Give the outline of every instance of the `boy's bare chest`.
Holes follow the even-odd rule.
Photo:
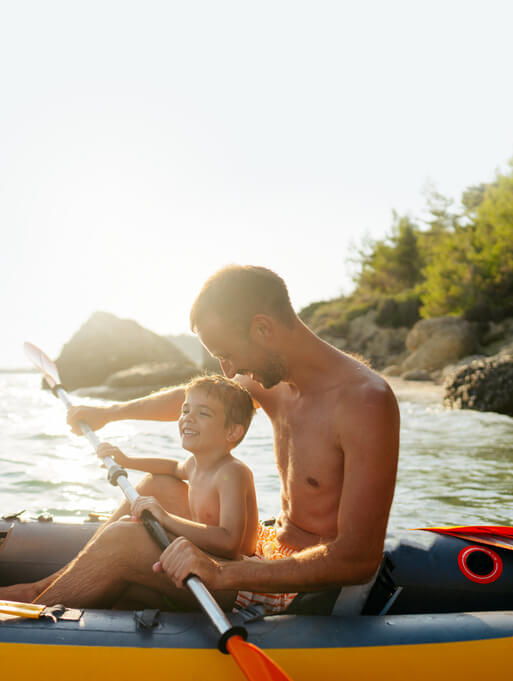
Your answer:
[[[189,505],[191,513],[191,517],[193,521],[212,525],[219,525],[219,512],[220,508],[218,491],[211,477],[194,474],[189,481]]]

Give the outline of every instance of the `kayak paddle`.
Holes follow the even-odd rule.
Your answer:
[[[445,527],[437,527],[419,528],[419,529],[445,535],[452,536],[478,543],[490,545],[506,549],[513,550],[513,527],[505,526],[449,526]]]
[[[247,632],[244,627],[232,625],[210,592],[198,577],[192,574],[183,580],[219,633],[218,647],[224,654],[229,652],[249,681],[291,681],[290,677],[258,647],[247,642]],[[25,353],[32,363],[42,372],[47,383],[55,396],[59,397],[68,410],[73,405],[61,384],[57,367],[44,352],[31,343],[25,342],[24,347]],[[111,483],[121,488],[127,500],[131,503],[140,497],[128,480],[127,472],[110,457],[106,457],[101,460],[108,471],[108,478]],[[147,509],[141,513],[141,520],[145,528],[161,550],[165,549],[171,542],[163,527]],[[80,423],[80,428],[91,444],[96,452],[101,441],[87,423]],[[45,606],[36,606],[43,609],[38,612],[20,616],[39,617]],[[11,607],[25,605],[14,602]]]
[[[39,604],[12,601],[0,600],[0,612],[5,614],[17,616],[26,618],[37,619],[42,616],[46,608],[46,606]]]

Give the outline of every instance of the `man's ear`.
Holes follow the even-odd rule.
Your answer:
[[[250,338],[254,341],[266,342],[272,339],[275,329],[275,322],[270,316],[263,314],[257,314],[252,317],[249,332]]]
[[[239,441],[243,437],[244,433],[244,427],[240,424],[232,424],[228,427],[226,437],[227,441],[231,443],[235,443]]]

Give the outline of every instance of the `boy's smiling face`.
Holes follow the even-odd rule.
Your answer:
[[[226,420],[224,405],[204,388],[197,387],[188,391],[182,407],[182,413],[178,422],[183,448],[195,454],[206,452],[228,453],[240,435],[240,425],[225,426]]]

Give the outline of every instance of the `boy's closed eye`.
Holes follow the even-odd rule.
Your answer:
[[[202,416],[211,417],[214,415],[210,410],[200,409],[199,414]],[[190,413],[192,411],[191,410],[188,406],[184,406],[182,409],[182,415],[186,415]]]

